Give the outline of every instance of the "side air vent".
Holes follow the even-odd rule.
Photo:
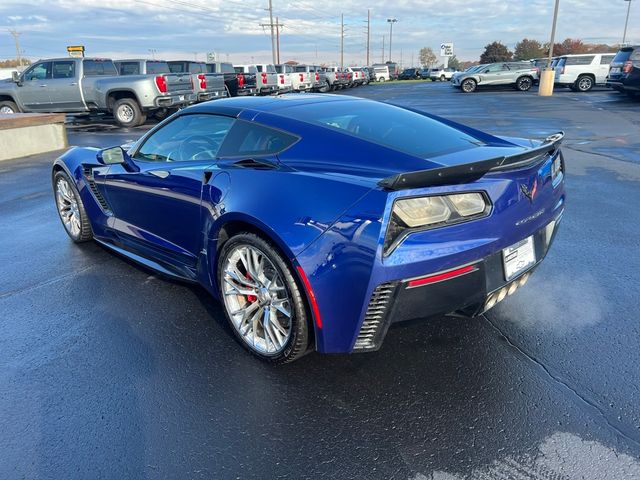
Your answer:
[[[358,336],[353,349],[359,351],[374,350],[378,348],[381,342],[381,337],[386,328],[385,319],[395,289],[395,285],[391,283],[385,283],[378,286],[373,293]]]
[[[272,170],[277,168],[275,164],[265,160],[249,158],[250,159],[245,159],[237,161],[233,165],[237,167],[254,169],[261,170]]]
[[[89,188],[105,213],[112,216],[112,212],[106,200],[101,193],[97,187],[94,180],[93,174],[92,167],[84,165],[83,168],[83,172]]]

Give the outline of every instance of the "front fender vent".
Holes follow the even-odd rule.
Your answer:
[[[354,345],[354,351],[367,351],[376,350],[379,348],[388,325],[386,318],[396,285],[392,283],[386,283],[378,285],[373,293],[357,338]]]
[[[107,215],[113,215],[109,205],[106,200],[97,187],[94,180],[93,173],[93,169],[91,166],[83,165],[83,173],[86,180],[88,186],[90,190],[102,209]]]

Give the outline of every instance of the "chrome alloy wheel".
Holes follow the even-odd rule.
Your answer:
[[[578,84],[578,89],[583,92],[588,91],[592,88],[593,80],[589,77],[584,76],[579,79]]]
[[[223,281],[222,290],[225,307],[233,325],[241,338],[250,348],[263,355],[277,355],[284,349],[291,335],[292,327],[292,307],[285,284],[279,272],[269,258],[257,248],[244,244],[240,244],[228,253],[223,265]]]
[[[59,214],[66,229],[73,238],[80,237],[81,228],[81,224],[79,206],[73,191],[67,180],[64,178],[58,178],[56,185],[56,201]]]
[[[118,107],[116,114],[119,121],[123,123],[129,123],[134,119],[135,113],[132,107],[125,104],[123,104]]]
[[[0,114],[12,114],[17,113],[9,106],[5,105],[0,108]]]

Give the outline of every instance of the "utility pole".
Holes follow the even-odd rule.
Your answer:
[[[388,18],[387,21],[390,25],[390,33],[389,52],[389,60],[391,63],[391,54],[392,44],[393,24],[399,21],[395,18]]]
[[[629,3],[628,4],[628,5],[626,17],[622,44],[623,47],[626,43],[627,30],[630,12],[631,4],[631,0],[623,0]]]
[[[555,73],[551,66],[553,54],[556,29],[559,7],[560,0],[555,0],[555,4],[552,25],[549,47],[547,64],[543,71],[541,72],[540,77],[538,95],[541,96],[552,96],[553,93]]]
[[[152,57],[152,59],[155,60],[155,55],[157,51],[157,49],[154,49],[152,48],[147,50],[151,53]]]
[[[367,12],[367,33],[366,54],[366,66],[370,65],[370,13],[370,9],[368,9]]]
[[[280,64],[280,33],[279,35],[280,27],[278,17],[276,17],[276,38],[277,48],[276,52],[277,63],[275,64]]]
[[[274,65],[279,64],[280,60],[279,33],[280,27],[284,27],[284,24],[280,24],[277,17],[274,24],[271,7],[271,0],[269,0],[270,10],[270,22],[267,24],[259,24],[259,26],[263,27],[270,27],[271,32],[272,48],[272,61]]]
[[[382,39],[382,56],[381,63],[383,63],[385,62],[384,57],[385,59],[385,37],[383,34]]]
[[[22,34],[14,29],[10,29],[9,32],[14,38],[16,49],[16,50],[18,65],[20,68],[22,65],[22,61],[20,45],[19,40],[19,36]]]
[[[340,65],[341,69],[343,69],[344,61],[344,14],[341,14],[341,33],[340,54]]]
[[[269,6],[268,11],[269,9],[270,27],[271,38],[272,50],[272,59],[274,64],[276,64],[276,51],[274,33],[273,12],[272,1],[273,0],[269,0]]]

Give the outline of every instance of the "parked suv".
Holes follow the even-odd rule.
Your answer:
[[[607,85],[620,92],[633,96],[640,95],[640,45],[621,48],[615,56],[611,64],[609,74],[607,80]]]
[[[452,86],[459,88],[466,93],[474,92],[480,86],[502,86],[511,85],[520,91],[528,91],[532,87],[537,76],[536,68],[529,62],[499,62],[485,65],[475,70],[469,70],[465,72],[459,73],[452,77]]]
[[[403,70],[399,76],[399,80],[411,80],[420,78],[420,72],[418,69],[414,68],[408,68]]]
[[[605,85],[610,65],[616,54],[581,54],[579,55],[568,55],[559,57],[555,67],[555,85],[568,87],[577,92],[588,92],[596,85]]]
[[[431,70],[430,75],[431,80],[434,81],[438,80],[441,81],[447,81],[451,79],[455,73],[457,73],[455,69],[451,68],[436,68]]]

